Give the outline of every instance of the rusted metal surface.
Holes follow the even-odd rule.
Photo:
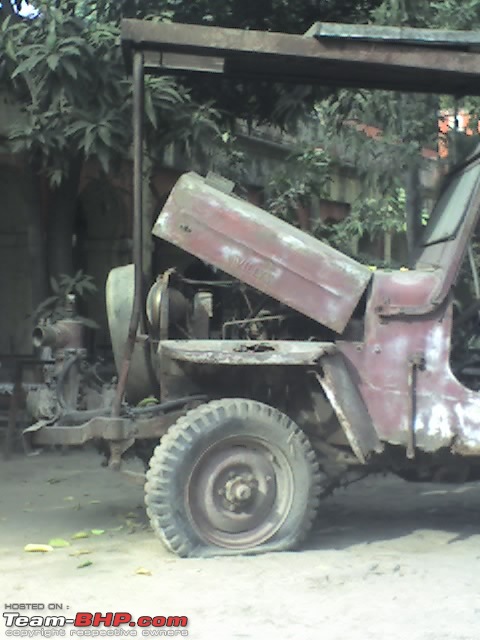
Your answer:
[[[371,307],[378,315],[387,316],[403,315],[420,316],[433,312],[448,296],[455,281],[460,267],[465,257],[470,239],[478,221],[480,205],[480,164],[477,162],[467,169],[471,177],[467,192],[461,180],[463,172],[451,181],[452,191],[444,190],[449,194],[447,203],[441,198],[442,207],[435,206],[431,216],[436,222],[431,232],[427,226],[426,237],[435,237],[435,226],[441,229],[445,227],[445,221],[451,220],[453,212],[457,217],[458,231],[445,234],[444,240],[418,247],[413,269],[409,271],[393,271],[385,272],[379,271],[375,273],[375,285],[372,290]]]
[[[210,186],[200,176],[188,172],[177,181],[153,229],[153,234],[170,242],[328,327],[341,334],[349,320],[372,275],[369,269],[300,230],[247,202],[224,193]]]
[[[143,135],[144,113],[144,54],[140,51],[136,51],[133,56],[133,130],[134,134],[133,145],[134,167],[133,172],[133,245],[134,279],[133,297],[129,322],[121,362],[117,362],[118,380],[114,401],[112,407],[112,417],[119,417],[121,410],[121,406],[127,387],[132,361],[135,356],[135,343],[139,326],[145,331],[145,276],[143,264],[143,243],[144,239],[142,210],[143,194]],[[148,378],[150,383],[147,388],[151,386],[153,382],[151,372],[149,345],[144,345],[140,350],[143,357]]]
[[[159,348],[160,358],[165,357],[175,360],[199,364],[232,365],[314,365],[325,355],[334,353],[336,349],[335,345],[331,343],[285,341],[194,340],[182,341],[171,340],[160,343]]]
[[[414,270],[406,271],[375,271],[374,280],[375,285],[372,290],[370,298],[370,308],[377,314],[384,317],[401,315],[422,316],[435,310],[441,302],[441,294],[444,277],[444,271],[439,267],[423,271]]]
[[[229,339],[229,334],[228,336],[229,330],[233,327],[244,327],[248,325],[260,325],[265,322],[268,322],[274,320],[281,320],[285,319],[285,314],[278,314],[276,315],[267,315],[241,320],[235,320],[229,321],[224,323],[222,327],[222,339]]]
[[[418,371],[423,371],[425,367],[425,359],[424,355],[419,353],[420,354],[414,354],[410,357],[408,365],[408,385],[409,391],[408,420],[409,428],[406,454],[407,458],[412,459],[415,457],[415,430],[416,408],[417,380],[417,375]]]
[[[156,23],[150,21],[124,20],[122,24],[122,39],[127,61],[131,65],[132,51],[141,50],[145,53],[145,70],[151,73],[209,72],[235,78],[267,79],[273,82],[277,81],[335,86],[390,89],[394,90],[475,95],[480,95],[480,66],[478,53],[460,50],[466,47],[464,32],[460,32],[456,41],[453,32],[445,44],[445,32],[439,32],[437,41],[426,42],[424,33],[412,44],[394,42],[378,37],[367,42],[351,37],[320,38],[298,35],[180,24]],[[412,41],[414,31],[410,29],[409,37]]]
[[[230,436],[213,444],[200,456],[189,479],[188,492],[188,514],[205,540],[224,548],[244,548],[264,543],[277,532],[287,516],[291,497],[295,489],[293,477],[287,461],[277,444],[259,436],[243,435],[235,437]]]
[[[80,349],[84,347],[84,341],[85,325],[80,321],[69,319],[64,319],[52,324],[39,325],[34,328],[32,336],[33,346],[37,348],[41,347],[48,346],[54,349]]]
[[[470,193],[452,194],[453,203],[460,200],[464,203],[458,212],[459,224],[457,233],[446,235],[444,240],[421,248],[416,259],[416,269],[409,272],[392,271],[375,273],[366,309],[364,342],[360,343],[337,342],[339,349],[348,357],[358,376],[360,390],[381,439],[387,442],[407,446],[409,455],[414,456],[414,447],[427,451],[435,451],[443,447],[468,455],[480,455],[480,393],[465,387],[453,374],[450,367],[450,341],[452,322],[451,290],[467,251],[467,247],[480,215],[480,194],[477,177],[472,183]],[[422,367],[416,366],[412,371],[412,363],[418,362],[418,354],[422,354]],[[452,210],[445,209],[445,214],[452,215]]]
[[[37,423],[23,430],[23,434],[34,446],[49,445],[64,445],[68,446],[81,445],[94,439],[99,439],[122,442],[132,438],[145,439],[158,439],[162,437],[173,423],[186,412],[181,410],[171,412],[165,415],[148,418],[136,418],[135,420],[126,418],[98,417],[78,426],[56,424],[50,425],[45,422]]]
[[[365,404],[358,390],[355,378],[351,376],[345,360],[342,355],[338,353],[325,358],[321,362],[322,374],[316,374],[317,379],[324,391],[334,410],[353,451],[360,462],[365,463],[373,452],[380,453],[383,448]]]
[[[411,388],[409,382],[409,372],[412,357],[419,353],[423,354],[425,360],[424,367],[416,369],[413,435],[416,448],[432,452],[445,447],[471,455],[480,455],[480,393],[464,387],[452,373],[449,362],[452,319],[452,303],[446,303],[435,312],[422,317],[401,317],[388,320],[382,319],[367,305],[365,343],[337,342],[338,349],[346,356],[356,373],[359,388],[381,441],[406,446],[411,440]]]

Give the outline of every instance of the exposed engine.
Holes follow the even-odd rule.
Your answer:
[[[147,299],[147,311],[152,337],[159,339],[183,339],[187,338],[208,339],[285,340],[314,340],[331,338],[334,334],[318,323],[308,318],[255,289],[205,264],[197,262],[183,274],[172,268],[159,277],[151,289]]]

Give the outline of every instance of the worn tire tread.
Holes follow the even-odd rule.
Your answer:
[[[175,464],[179,462],[178,455],[188,450],[195,442],[197,437],[204,431],[215,427],[219,420],[231,417],[247,419],[252,416],[265,417],[276,422],[279,429],[283,429],[291,434],[289,438],[295,437],[309,466],[312,480],[308,501],[303,519],[296,534],[288,546],[289,550],[298,547],[308,535],[316,516],[322,491],[324,476],[320,469],[316,455],[305,433],[287,416],[275,408],[256,401],[240,399],[215,400],[197,407],[189,411],[170,427],[155,450],[151,459],[145,486],[145,498],[147,513],[154,531],[169,550],[182,557],[196,555],[197,547],[184,530],[180,530],[172,517],[172,505],[168,505],[168,476],[173,472]]]

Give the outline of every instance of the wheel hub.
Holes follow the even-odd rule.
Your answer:
[[[227,481],[223,490],[221,490],[227,501],[236,507],[241,506],[250,501],[253,497],[258,487],[258,483],[252,474],[242,474],[240,475],[236,475]]]

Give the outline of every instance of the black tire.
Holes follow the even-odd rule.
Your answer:
[[[240,399],[227,399],[208,403],[190,411],[173,425],[156,448],[151,459],[145,487],[147,511],[153,529],[171,551],[183,557],[191,556],[248,553],[293,549],[301,543],[309,531],[316,515],[324,476],[320,471],[316,456],[306,436],[291,419],[276,409],[255,401]]]

